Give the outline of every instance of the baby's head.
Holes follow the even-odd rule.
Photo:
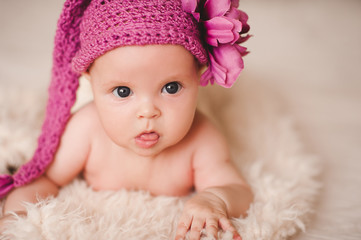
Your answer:
[[[237,9],[239,0],[66,0],[64,7],[58,22],[53,57],[52,79],[49,89],[49,97],[46,114],[37,149],[32,160],[26,164],[13,176],[1,177],[0,196],[6,194],[12,187],[21,186],[40,176],[51,162],[57,149],[62,133],[71,114],[70,110],[75,101],[79,75],[85,73],[93,84],[96,105],[106,105],[98,96],[106,94],[115,101],[123,101],[123,95],[130,99],[138,90],[142,91],[147,86],[147,92],[154,92],[152,96],[148,95],[141,100],[146,102],[146,97],[152,97],[152,104],[157,103],[155,91],[175,103],[173,118],[182,119],[183,130],[189,128],[195,109],[195,101],[197,94],[197,86],[216,83],[227,88],[232,86],[243,68],[243,57],[247,49],[238,45],[247,40],[249,36],[241,36],[248,32],[247,15]],[[160,115],[155,105],[149,105],[147,110],[138,116]],[[197,65],[204,65],[208,67],[199,79]],[[174,128],[175,141],[184,136],[184,131],[178,132]],[[115,80],[115,85],[110,84],[102,90],[102,83]],[[104,112],[104,121],[112,121],[109,112]],[[172,100],[179,97],[176,103]],[[118,141],[115,135],[113,140]]]
[[[94,102],[104,130],[114,143],[139,154],[146,156],[154,155],[179,142],[186,134],[190,128],[195,114],[199,81],[198,64],[207,64],[207,53],[202,44],[197,22],[191,15],[183,10],[181,1],[127,0],[123,1],[92,1],[85,11],[80,26],[80,47],[72,61],[73,67],[77,72],[82,73],[90,80],[94,96]]]
[[[197,92],[200,81],[197,67],[202,64],[207,64],[209,47],[205,46],[201,34],[205,30],[199,28],[197,18],[192,15],[193,10],[188,5],[189,1],[174,0],[170,1],[161,0],[131,0],[119,1],[93,0],[84,12],[80,26],[80,47],[72,61],[74,70],[85,75],[89,79],[93,89],[94,101],[103,127],[107,134],[117,145],[127,148],[144,155],[155,154],[180,141],[190,129],[196,109]],[[234,80],[226,79],[221,85],[230,86]],[[238,38],[242,28],[234,24],[235,29]],[[238,40],[230,30],[232,41]],[[214,82],[214,76],[208,77],[207,81]],[[230,1],[226,8],[231,11]],[[225,17],[221,20],[230,20]],[[218,19],[222,25],[225,23]],[[206,16],[206,10],[202,13]]]

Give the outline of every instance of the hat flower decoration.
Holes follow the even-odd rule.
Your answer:
[[[213,84],[216,83],[227,88],[231,87],[236,80],[243,69],[244,65],[242,57],[248,53],[246,48],[239,45],[247,40],[251,36],[247,34],[250,28],[247,23],[248,17],[246,13],[238,9],[238,0],[182,0],[182,6],[185,11],[191,14],[199,23],[204,37],[203,42],[208,53],[209,61],[207,70],[202,75],[200,81],[200,86],[205,86],[209,83]]]

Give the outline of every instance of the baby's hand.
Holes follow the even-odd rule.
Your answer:
[[[225,231],[229,231],[233,234],[233,238],[241,240],[240,236],[230,221],[227,215],[227,208],[225,202],[220,198],[216,195],[211,192],[204,191],[197,194],[186,203],[184,210],[180,219],[176,233],[176,240],[185,239],[186,233],[190,230],[189,240],[199,240],[200,238],[202,229],[205,228],[208,236],[217,239],[217,235],[219,228]]]

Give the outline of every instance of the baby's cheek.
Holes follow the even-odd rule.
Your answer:
[[[189,131],[193,121],[192,121],[193,119],[183,115],[179,115],[177,118],[173,119],[172,124],[173,125],[169,126],[169,129],[171,129],[172,133],[174,136],[175,139],[176,137],[178,142],[179,141],[183,139]]]
[[[126,122],[125,124],[122,120],[117,119],[119,118],[111,117],[113,118],[104,118],[101,120],[103,129],[105,133],[112,141],[116,143],[120,143],[126,136],[130,132],[132,128],[130,126],[126,126]]]

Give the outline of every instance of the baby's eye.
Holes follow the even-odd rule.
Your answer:
[[[171,82],[167,84],[162,88],[162,93],[175,94],[181,90],[182,86],[177,82]]]
[[[119,86],[121,87],[116,87],[113,91],[112,93],[117,97],[121,98],[125,98],[130,96],[132,93],[131,89],[127,87],[123,86]]]

